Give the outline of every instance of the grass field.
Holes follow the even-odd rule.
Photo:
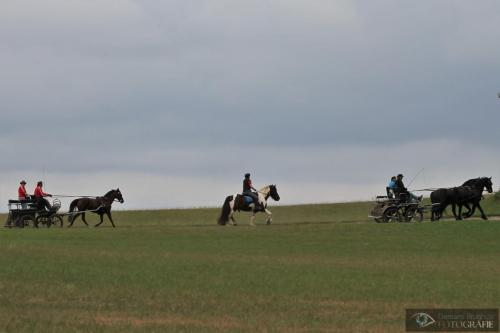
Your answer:
[[[248,226],[248,215],[239,215],[239,227],[220,227],[215,224],[219,209],[209,209],[115,212],[117,228],[112,229],[107,221],[102,228],[86,228],[78,221],[73,229],[0,229],[0,332],[404,332],[404,309],[408,307],[466,307],[479,308],[500,306],[500,221],[455,221],[377,224],[367,218],[372,203],[350,203],[283,207],[273,207],[274,225],[263,225],[264,216],[260,216],[254,228]],[[500,202],[490,196],[483,204],[488,215],[500,215]]]

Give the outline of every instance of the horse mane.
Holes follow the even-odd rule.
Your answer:
[[[270,189],[271,185],[268,185],[259,190],[259,192],[263,192],[268,193],[266,192],[270,191]]]
[[[113,189],[109,191],[104,195],[104,197],[109,198],[112,194],[113,193],[117,191]]]

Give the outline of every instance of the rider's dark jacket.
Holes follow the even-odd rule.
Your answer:
[[[399,197],[399,194],[404,193],[408,193],[408,191],[406,187],[405,187],[403,182],[402,179],[398,178],[396,181],[396,187],[394,190],[396,197]]]
[[[251,192],[251,191],[253,188],[252,182],[250,178],[245,178],[243,181],[243,193],[247,192]]]

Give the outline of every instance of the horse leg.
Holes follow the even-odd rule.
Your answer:
[[[252,214],[250,218],[250,226],[255,226],[254,221],[256,212],[253,210],[252,209]]]
[[[95,227],[96,227],[100,226],[103,222],[103,214],[100,213],[98,214],[100,218],[100,222],[95,225]]]
[[[462,204],[457,205],[459,206],[458,215],[459,220],[463,220],[462,214],[462,210],[463,206]]]
[[[111,223],[113,228],[115,228],[115,225],[111,215],[111,211],[106,211],[106,215],[107,215]]]
[[[439,208],[434,209],[433,207],[431,215],[431,221],[439,221],[442,215],[442,210]]]
[[[266,223],[269,225],[272,223],[272,212],[271,212],[266,208],[265,207],[265,212],[267,215]]]
[[[81,216],[82,216],[82,220],[88,228],[88,226],[89,226],[85,218],[85,213],[82,213]]]
[[[73,224],[76,219],[76,218],[81,214],[77,213],[73,215],[70,215],[69,222],[71,223],[67,226],[69,227],[72,227]]]
[[[488,218],[485,214],[482,208],[479,203],[478,201],[478,203],[474,205],[474,207],[478,206],[476,207],[480,210],[482,219],[484,220],[488,220]]]
[[[231,225],[235,226],[237,225],[236,221],[234,217],[234,211],[231,211],[231,212],[228,217],[228,220]]]
[[[470,214],[467,216],[469,217],[473,216],[475,212],[477,206],[478,207],[479,207],[479,203],[474,203],[473,202],[472,207]],[[482,213],[482,217],[484,214],[485,213]],[[482,212],[482,209],[479,210]]]
[[[467,212],[462,214],[462,217],[467,218],[468,218],[473,215],[472,209],[475,209],[475,205],[473,204],[472,208],[470,207],[468,203],[464,203],[464,205],[467,209],[468,210]]]
[[[438,221],[439,219],[439,213],[441,209],[441,207],[439,206],[432,206],[431,209],[431,221]]]
[[[457,216],[456,211],[456,205],[454,202],[452,205],[452,211],[454,216],[456,220],[457,220],[461,219]]]
[[[442,218],[444,213],[445,213],[446,208],[444,209],[440,209],[438,213],[438,218],[436,219],[440,220]]]

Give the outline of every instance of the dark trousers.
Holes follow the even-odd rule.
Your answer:
[[[37,201],[37,206],[39,210],[42,210],[46,208],[48,210],[50,210],[52,208],[48,200],[42,197],[36,199]]]

